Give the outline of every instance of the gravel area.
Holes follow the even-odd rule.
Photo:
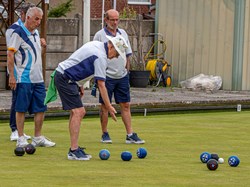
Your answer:
[[[179,88],[152,87],[146,88],[131,88],[131,106],[132,110],[149,109],[157,111],[162,110],[168,111],[169,110],[181,110],[197,109],[236,108],[238,103],[242,105],[242,109],[246,108],[250,108],[250,91],[228,91],[220,90],[214,93],[202,91],[183,90]],[[0,91],[0,114],[8,113],[10,108],[11,102],[11,90]],[[88,112],[89,111],[95,111],[99,110],[98,96],[97,98],[90,95],[91,90],[85,90],[85,94],[83,100],[83,102]],[[61,103],[59,97],[56,101],[48,104],[48,112],[58,111],[61,110]]]

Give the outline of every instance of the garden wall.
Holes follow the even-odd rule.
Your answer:
[[[45,82],[47,88],[50,78],[50,74],[52,73],[59,63],[67,58],[76,50],[83,44],[83,31],[84,33],[83,25],[83,21],[82,16],[78,16],[75,18],[70,19],[64,18],[59,19],[57,18],[52,18],[48,19],[47,26],[47,44],[45,72]],[[137,57],[138,47],[144,54],[148,51],[152,44],[153,36],[149,36],[149,34],[154,32],[154,21],[143,20],[140,24],[137,19],[133,20],[120,20],[120,27],[126,30],[128,34],[134,54],[135,60]],[[90,23],[90,40],[92,40],[95,33],[102,28],[101,25],[102,22],[101,19],[92,19]],[[0,67],[0,89],[6,89],[6,70],[4,67]],[[141,36],[141,41],[139,46],[137,40],[138,36]]]

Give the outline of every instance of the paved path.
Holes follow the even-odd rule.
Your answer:
[[[167,111],[186,110],[209,109],[219,109],[230,108],[236,110],[237,104],[241,104],[243,109],[250,108],[250,91],[226,91],[220,90],[214,93],[207,93],[203,91],[195,91],[183,90],[179,88],[161,88],[150,87],[146,88],[131,88],[131,106],[132,112],[144,112],[146,108],[148,112],[153,111]],[[0,91],[0,116],[8,115],[11,103],[11,91],[5,91]],[[99,106],[98,99],[90,95],[90,90],[85,90],[85,95],[83,101],[88,113],[94,112],[95,113],[99,110]],[[55,111],[63,113],[61,109],[61,103],[59,98],[57,101],[48,104],[48,114]],[[117,107],[118,112],[120,107]]]

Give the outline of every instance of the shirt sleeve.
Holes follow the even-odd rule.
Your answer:
[[[94,68],[95,68],[94,72],[94,76],[96,80],[106,80],[106,75],[107,63],[107,59],[98,57],[95,61],[94,64]]]
[[[21,41],[22,39],[20,38],[18,34],[15,33],[14,32],[10,38],[9,42],[8,49],[9,50],[16,52],[18,50],[21,45]]]
[[[8,48],[9,45],[11,34],[13,31],[12,29],[7,29],[6,34],[5,32],[6,39],[6,43]]]
[[[93,39],[93,41],[101,41],[101,37],[98,31],[94,36]]]

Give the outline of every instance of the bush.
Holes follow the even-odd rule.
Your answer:
[[[65,3],[63,3],[54,8],[51,8],[51,10],[49,10],[48,17],[66,17],[66,14],[72,10],[73,10],[73,6],[72,1],[74,0],[70,0]]]
[[[124,7],[123,10],[118,14],[120,14],[120,18],[128,18],[135,19],[137,14],[135,10],[133,8],[129,8],[128,6]]]

